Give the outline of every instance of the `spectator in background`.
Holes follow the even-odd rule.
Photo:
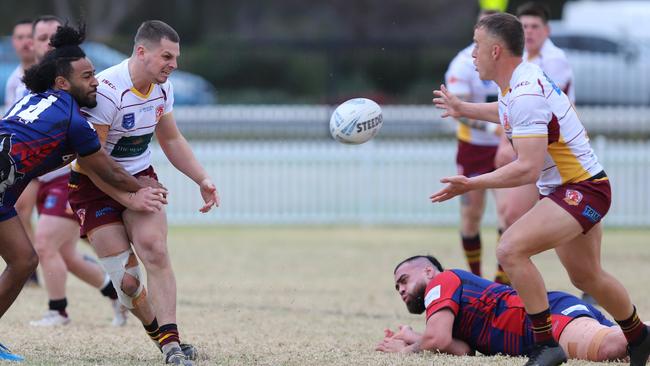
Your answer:
[[[4,103],[6,111],[17,100],[27,94],[27,91],[22,80],[25,70],[33,65],[35,61],[32,38],[32,20],[24,19],[15,23],[12,34],[12,44],[20,63],[8,78],[5,88],[5,98]]]

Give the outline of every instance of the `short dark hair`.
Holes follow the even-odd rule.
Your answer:
[[[26,70],[23,81],[28,89],[37,93],[43,92],[52,87],[57,76],[62,76],[69,79],[72,69],[71,63],[87,56],[80,47],[85,38],[85,24],[80,24],[77,30],[66,24],[57,28],[57,32],[52,36],[50,43],[54,48],[46,53],[44,57],[40,62]]]
[[[41,22],[51,22],[55,21],[59,23],[60,24],[64,24],[64,21],[59,17],[55,15],[42,15],[33,20],[32,25],[32,32],[34,32],[36,25]]]
[[[483,18],[476,24],[475,29],[483,28],[492,35],[497,37],[503,41],[510,52],[515,56],[522,56],[524,48],[524,38],[523,27],[520,21],[513,15],[505,13],[497,13]]]
[[[176,43],[180,43],[180,38],[177,32],[170,26],[164,22],[159,20],[147,20],[142,23],[138,29],[134,38],[134,45],[146,43],[147,44],[159,44],[162,39],[167,39],[172,42]]]
[[[550,18],[550,11],[549,7],[545,4],[540,2],[528,2],[521,5],[517,8],[516,13],[517,17],[526,16],[535,16],[541,18],[544,24],[547,24]]]
[[[32,19],[30,19],[24,18],[19,20],[14,23],[14,28],[19,25],[29,24],[30,26],[33,22]]]
[[[430,255],[417,255],[408,258],[404,260],[397,264],[394,270],[394,274],[395,274],[398,268],[404,264],[418,259],[425,259],[429,261],[437,270],[441,272],[444,270],[442,266],[438,260],[434,257]]]

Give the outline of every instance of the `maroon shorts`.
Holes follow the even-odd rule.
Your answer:
[[[583,233],[586,233],[602,219],[607,213],[611,204],[611,190],[609,181],[603,173],[602,174],[605,178],[590,180],[558,186],[550,195],[541,197],[548,197],[574,217],[579,222],[583,229]]]
[[[76,220],[76,218],[68,201],[69,197],[68,182],[70,175],[66,174],[47,182],[40,182],[36,200],[37,211],[39,215],[47,215]]]
[[[122,222],[122,213],[127,208],[106,194],[94,185],[92,181],[85,175],[80,173],[72,172],[69,183],[69,200],[78,221],[81,227],[81,237],[86,237],[89,232],[101,226],[109,224]],[[159,180],[152,166],[148,168],[134,175],[135,177],[144,176],[148,176],[154,179]]]
[[[459,140],[456,160],[458,172],[458,174],[470,177],[476,176],[494,171],[496,168],[494,162],[498,146],[485,146],[472,144]]]

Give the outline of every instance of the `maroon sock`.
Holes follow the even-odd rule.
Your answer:
[[[550,310],[548,307],[547,309],[539,313],[535,314],[527,314],[531,321],[534,338],[535,343],[539,345],[557,346],[558,344],[554,338],[552,332],[552,326]]]
[[[628,318],[622,321],[616,320],[623,332],[629,344],[633,346],[638,344],[642,342],[645,338],[648,333],[648,330],[645,324],[641,322],[637,314],[636,307],[634,307],[632,315]]]
[[[159,342],[161,347],[167,344],[172,342],[176,342],[180,343],[179,333],[178,332],[177,325],[173,323],[163,325],[159,327],[160,331]]]
[[[461,235],[462,243],[466,258],[469,266],[472,273],[478,276],[481,276],[481,242],[480,235],[477,235],[473,237],[466,237]]]

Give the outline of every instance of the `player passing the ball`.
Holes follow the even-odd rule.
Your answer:
[[[500,123],[517,154],[516,160],[492,172],[469,178],[461,175],[440,179],[446,186],[431,196],[432,202],[442,202],[474,189],[514,187],[536,181],[541,198],[534,207],[509,227],[500,239],[497,249],[497,257],[522,300],[533,329],[535,348],[530,354],[527,365],[558,365],[566,361],[566,355],[553,335],[549,303],[541,274],[531,260],[532,256],[550,249],[554,249],[575,286],[592,295],[604,309],[608,311],[620,326],[628,342],[631,366],[645,365],[650,353],[650,338],[647,326],[641,322],[626,290],[620,282],[602,269],[600,262],[602,231],[601,220],[610,208],[611,196],[609,180],[591,147],[586,132],[569,99],[538,66],[522,60],[524,38],[522,25],[514,16],[507,14],[494,14],[480,20],[475,27],[474,40],[476,45],[472,55],[481,79],[495,81],[500,89],[498,101],[493,103],[474,103],[464,102],[447,91],[444,85],[434,92],[433,104],[444,110],[443,117],[464,117]]]
[[[172,164],[196,183],[204,202],[200,210],[203,214],[219,203],[217,191],[208,174],[195,157],[188,143],[178,130],[172,111],[174,99],[172,85],[168,78],[176,68],[180,50],[178,33],[163,21],[151,20],[142,23],[135,36],[133,51],[130,58],[98,74],[97,106],[82,109],[97,131],[104,150],[121,166],[138,179],[157,182],[157,176],[151,164],[151,138],[155,135],[163,151]],[[176,282],[167,247],[167,222],[165,210],[145,214],[128,209],[124,203],[128,196],[107,186],[94,184],[91,173],[74,166],[70,182],[70,202],[79,219],[82,233],[87,235],[97,254],[100,262],[110,277],[121,301],[142,323],[148,335],[162,351],[164,362],[169,364],[192,365],[198,351],[191,345],[182,344],[176,320]],[[142,262],[147,273],[147,288],[143,282],[138,259]]]

